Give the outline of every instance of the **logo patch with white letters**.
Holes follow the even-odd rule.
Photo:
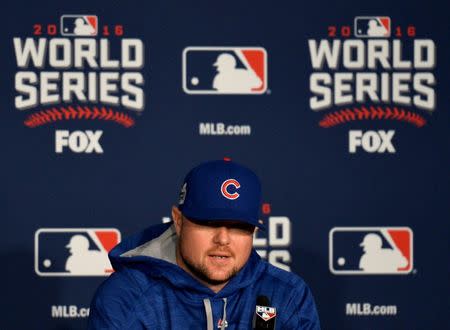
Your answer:
[[[263,306],[256,305],[256,314],[266,322],[276,317],[276,308],[273,307]]]

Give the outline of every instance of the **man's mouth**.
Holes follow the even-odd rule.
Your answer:
[[[230,253],[224,252],[215,252],[208,254],[209,258],[211,258],[212,261],[221,265],[228,263],[229,259],[230,261],[232,256]]]
[[[214,255],[210,255],[210,257],[221,259],[225,259],[230,257],[228,256]]]

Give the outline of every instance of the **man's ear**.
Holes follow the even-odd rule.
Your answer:
[[[172,217],[175,227],[177,236],[179,236],[181,231],[182,225],[182,220],[183,222],[181,211],[176,206],[172,206]]]

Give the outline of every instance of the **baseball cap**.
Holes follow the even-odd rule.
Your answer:
[[[264,225],[259,219],[259,211],[261,200],[261,185],[259,179],[253,171],[226,158],[227,159],[206,162],[201,164],[194,168],[186,175],[180,194],[180,198],[178,207],[185,217],[196,221],[231,220],[243,222],[265,229]]]

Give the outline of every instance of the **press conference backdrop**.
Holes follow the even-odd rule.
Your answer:
[[[314,1],[203,2],[169,1],[53,1],[24,2],[18,0],[2,6],[1,61],[1,221],[1,329],[85,329],[90,301],[97,286],[113,272],[105,254],[123,238],[153,224],[170,221],[170,206],[175,205],[185,172],[202,161],[228,157],[255,170],[263,182],[262,218],[269,230],[256,236],[254,245],[264,259],[302,276],[313,290],[323,329],[443,329],[449,327],[449,199],[450,195],[449,48],[448,7],[429,1],[388,2]]]

